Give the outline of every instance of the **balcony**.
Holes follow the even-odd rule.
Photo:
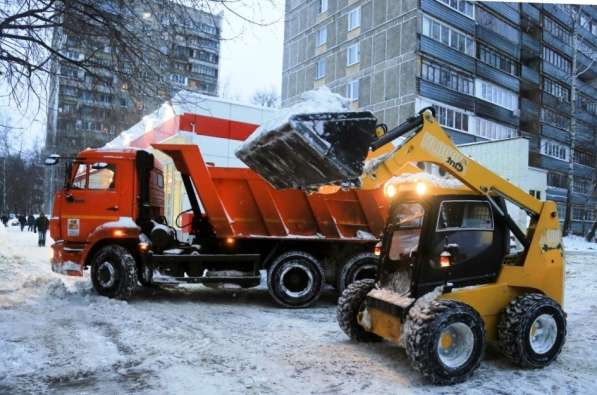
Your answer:
[[[519,126],[519,116],[512,111],[502,107],[486,101],[482,99],[476,98],[475,101],[475,112],[481,116],[485,118],[493,119],[499,122],[518,128]]]
[[[446,62],[461,68],[471,73],[475,73],[475,59],[461,52],[455,50],[437,41],[425,36],[420,36],[420,51],[441,59]]]
[[[548,31],[544,30],[543,33],[543,39],[544,43],[548,44],[552,47],[556,48],[562,52],[566,55],[571,58],[573,54],[572,52],[572,48],[569,43],[565,43],[565,42],[556,37]]]
[[[520,25],[520,14],[518,10],[503,2],[482,2],[483,6],[492,10],[501,16],[505,18],[511,22],[516,25]],[[515,5],[518,6],[518,4]]]
[[[521,23],[523,28],[532,27],[532,25],[539,26],[541,25],[541,19],[540,10],[532,4],[528,3],[521,3],[521,10],[522,18]]]
[[[542,103],[559,111],[569,114],[571,109],[570,103],[557,97],[553,96],[549,93],[543,92],[542,95]]]
[[[520,103],[521,121],[526,123],[531,122],[538,122],[540,115],[540,110],[538,104],[526,98],[522,98]]]
[[[512,42],[501,35],[491,30],[479,25],[478,24],[476,28],[477,38],[482,40],[499,49],[506,53],[515,58],[519,58],[520,47],[519,43]]]
[[[474,36],[476,21],[460,13],[436,0],[421,0],[421,8],[424,12],[461,30]]]
[[[540,83],[539,73],[533,69],[527,66],[522,66],[521,69],[521,79],[525,82],[529,83],[530,85],[534,85],[538,86]]]
[[[442,102],[455,107],[461,108],[468,111],[474,111],[474,97],[454,91],[428,81],[423,80],[419,80],[419,91],[420,95],[435,100]]]
[[[558,68],[550,63],[543,61],[543,70],[544,74],[557,79],[564,83],[568,84],[569,75],[564,71]]]
[[[499,70],[479,61],[477,63],[477,75],[492,82],[496,83],[515,92],[518,92],[520,83],[518,78]]]
[[[521,57],[523,61],[528,61],[540,57],[542,52],[541,47],[538,40],[532,36],[526,33],[522,33],[522,47],[523,51],[521,53]]]

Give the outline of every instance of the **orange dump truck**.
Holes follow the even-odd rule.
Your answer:
[[[276,190],[250,169],[208,167],[197,146],[154,144],[155,148],[170,156],[180,174],[191,208],[178,225],[188,228],[188,234],[177,231],[165,222],[163,215],[164,183],[161,166],[150,152],[132,149],[89,149],[66,161],[66,185],[55,197],[50,229],[53,243],[52,270],[63,274],[80,276],[88,268],[94,287],[99,294],[110,297],[127,298],[138,285],[200,283],[207,285],[245,288],[260,285],[260,270],[267,270],[267,285],[274,300],[286,307],[305,307],[316,301],[324,284],[329,283],[341,290],[354,280],[375,277],[377,263],[373,251],[385,223],[386,203],[381,191],[341,191],[331,194],[308,194],[300,190]],[[63,159],[52,155],[45,163],[51,165]]]

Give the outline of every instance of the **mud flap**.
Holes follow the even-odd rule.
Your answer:
[[[358,185],[358,179],[362,173],[363,165],[372,142],[376,139],[375,132],[377,121],[371,112],[347,112],[345,113],[329,113],[303,114],[291,116],[287,123],[276,129],[265,132],[246,143],[236,152],[236,156],[250,168],[259,174],[277,189],[293,188],[312,189],[322,185],[335,184]]]

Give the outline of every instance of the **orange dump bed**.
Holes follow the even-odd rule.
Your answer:
[[[338,192],[331,194],[308,194],[300,190],[276,190],[256,173],[246,168],[226,168],[206,166],[198,147],[191,145],[163,144],[153,144],[155,148],[169,155],[182,175],[188,175],[192,181],[204,211],[219,237],[261,237],[355,239],[363,239],[377,237],[382,232],[386,217],[387,205],[381,189],[370,191],[351,190]]]

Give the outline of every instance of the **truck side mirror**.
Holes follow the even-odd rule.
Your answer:
[[[51,166],[55,165],[59,162],[60,156],[56,154],[51,154],[53,155],[49,155],[44,161],[44,164],[47,166]]]

